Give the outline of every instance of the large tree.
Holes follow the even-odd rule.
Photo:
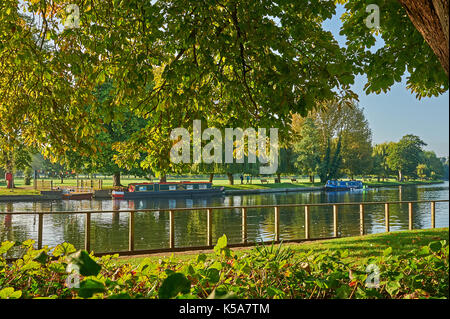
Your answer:
[[[398,180],[401,181],[403,180],[404,176],[413,177],[417,177],[417,167],[420,163],[422,159],[422,147],[427,145],[417,136],[410,134],[403,136],[401,140],[397,143],[392,143],[387,160],[390,168],[398,172]]]
[[[420,97],[440,94],[448,90],[448,78],[437,57],[409,18],[412,0],[403,2],[408,11],[396,1],[374,0],[381,10],[381,23],[379,29],[368,29],[365,23],[367,1],[357,0],[339,1],[346,4],[341,33],[347,36],[347,47],[340,47],[330,32],[324,30],[323,22],[336,14],[335,0],[289,1],[188,1],[140,1],[98,0],[5,0],[0,3],[0,119],[5,132],[19,126],[27,144],[43,148],[44,154],[55,156],[73,150],[88,155],[95,152],[95,139],[104,124],[94,119],[109,117],[126,105],[130,111],[147,120],[147,127],[116,148],[126,165],[133,159],[134,153],[146,154],[146,168],[165,174],[172,169],[168,156],[171,144],[169,133],[172,128],[189,125],[193,119],[204,119],[209,124],[262,127],[276,126],[286,133],[292,111],[304,115],[319,104],[337,97],[347,100],[357,97],[350,89],[356,74],[367,74],[366,93],[386,91],[406,74],[408,87]],[[115,79],[113,104],[105,105],[95,101],[95,88],[109,79]],[[386,44],[372,53],[376,33],[381,35]],[[64,11],[69,4],[79,7],[79,14]],[[63,28],[62,24],[73,20],[72,27]],[[448,2],[435,0],[431,3],[442,3],[444,8]]]

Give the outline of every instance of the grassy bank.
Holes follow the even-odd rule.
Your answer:
[[[349,250],[349,255],[345,258],[350,262],[363,265],[369,258],[381,256],[385,249],[392,246],[394,255],[401,255],[406,253],[413,249],[427,245],[431,242],[438,240],[449,240],[449,228],[441,228],[437,229],[431,229],[393,232],[367,235],[363,236],[349,237],[319,241],[300,243],[290,243],[282,244],[282,246],[291,248],[296,255],[310,251],[317,253],[328,251]],[[143,256],[129,257],[121,257],[116,260],[118,264],[130,263],[136,265],[148,258],[156,262],[171,255],[166,253]],[[195,259],[199,252],[193,251],[187,252],[173,253],[172,259],[176,261],[186,261]],[[239,256],[250,252],[252,248],[233,248],[232,250]],[[208,256],[214,256],[214,251],[202,251]]]
[[[224,177],[215,177],[213,181],[213,186],[218,187],[223,187],[227,190],[249,190],[266,189],[289,188],[323,187],[325,185],[319,182],[311,183],[307,178],[297,178],[297,181],[292,182],[291,177],[282,177],[280,183],[274,183],[274,178],[266,178],[270,183],[261,183],[261,178],[254,178],[251,184],[244,179],[244,183],[242,185],[239,179],[236,179],[234,185],[230,185],[228,179]],[[414,180],[402,182],[399,182],[394,179],[387,179],[384,181],[365,180],[364,182],[367,186],[372,187],[399,186],[436,184],[444,182],[441,180]],[[16,188],[12,190],[6,189],[6,186],[0,186],[0,195],[34,195],[39,194],[39,191],[35,191],[31,186],[25,186],[22,179],[15,179]],[[76,187],[76,179],[65,179],[62,184],[59,180],[53,178],[53,183],[54,187]],[[139,178],[132,178],[122,177],[121,182],[124,186],[130,183],[147,182],[149,181],[147,179]],[[185,181],[189,180],[194,181],[207,181],[209,179],[192,177],[188,177],[184,178],[169,178],[168,181],[171,182]],[[112,178],[103,179],[103,188],[108,189],[112,188]]]

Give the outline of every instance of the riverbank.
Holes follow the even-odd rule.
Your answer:
[[[321,191],[324,187],[324,183],[313,183],[301,181],[299,182],[287,182],[287,179],[282,179],[282,183],[260,183],[227,185],[222,180],[213,182],[213,186],[218,187],[224,187],[224,195],[238,195],[257,194],[274,193],[293,192],[316,191]],[[23,201],[41,201],[62,199],[54,194],[50,196],[41,193],[40,191],[24,187],[18,187],[11,190],[4,187],[0,187],[0,202]],[[423,180],[419,180],[400,182],[389,180],[387,181],[365,181],[364,183],[371,188],[420,185],[428,185],[445,183],[441,180],[435,180],[429,181]],[[107,199],[111,198],[109,193],[111,189],[106,189],[99,191],[95,191],[94,198],[101,199]]]

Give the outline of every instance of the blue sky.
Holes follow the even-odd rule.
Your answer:
[[[404,77],[402,82],[394,85],[388,93],[366,95],[363,88],[366,81],[364,76],[357,77],[353,86],[354,92],[358,94],[360,102],[360,106],[364,108],[364,112],[372,130],[374,144],[381,143],[387,141],[397,141],[403,136],[407,134],[413,134],[419,136],[424,142],[428,144],[424,149],[436,151],[437,156],[449,156],[449,95],[448,91],[439,97],[416,99],[414,94],[412,94],[406,88],[406,81]],[[341,24],[339,18],[344,11],[342,7],[338,7],[337,14],[332,19],[325,22],[324,27],[332,32],[335,37],[340,43],[344,43],[344,38],[338,34]]]

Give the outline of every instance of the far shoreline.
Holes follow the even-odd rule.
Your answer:
[[[224,195],[244,195],[257,194],[278,193],[297,192],[320,191],[324,191],[324,186],[305,186],[304,184],[300,185],[293,183],[272,183],[270,184],[239,184],[224,186]],[[23,194],[12,192],[14,194],[8,195],[0,195],[0,202],[11,202],[34,201],[44,201],[59,200],[60,198],[46,194]],[[410,186],[431,185],[442,184],[446,182],[445,180],[436,180],[432,181],[418,181],[396,182],[391,181],[379,182],[363,182],[370,188],[382,188],[387,187]],[[109,199],[103,196],[97,199]]]

